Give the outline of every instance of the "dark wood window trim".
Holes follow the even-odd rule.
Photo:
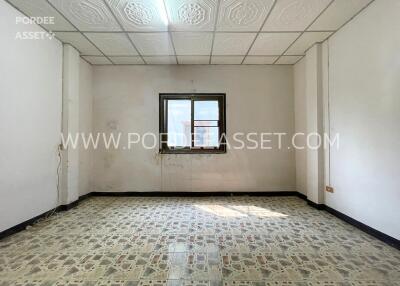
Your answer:
[[[226,101],[224,93],[159,93],[159,121],[160,143],[160,153],[165,154],[221,154],[226,153]],[[218,125],[220,144],[219,148],[199,148],[193,147],[194,137],[194,102],[203,100],[217,100],[219,103],[219,116]],[[191,100],[191,147],[174,149],[169,147],[167,144],[168,135],[167,125],[168,127],[167,117],[168,119],[167,110],[167,104],[168,100],[175,100]]]

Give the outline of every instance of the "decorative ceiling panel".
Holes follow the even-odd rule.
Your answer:
[[[76,48],[78,50],[79,50],[82,55],[102,55],[100,51],[86,38],[79,32],[55,32],[56,37],[64,43],[66,43],[70,44]]]
[[[179,56],[177,57],[179,65],[180,64],[209,64],[210,57],[208,56]]]
[[[124,65],[128,64],[139,65],[144,64],[144,62],[141,57],[137,56],[130,57],[122,56],[112,56],[114,57],[110,57],[111,61],[115,64],[119,64]]]
[[[218,19],[217,30],[224,31],[259,31],[275,0],[221,0],[220,5]]]
[[[84,33],[104,54],[108,56],[129,55],[137,55],[137,53],[127,36],[123,33]]]
[[[268,19],[265,24],[263,28],[264,31],[302,31],[306,29],[313,21],[329,4],[333,0],[279,0],[276,4]]]
[[[318,42],[322,42],[323,41],[333,33],[330,32],[305,32],[288,50],[285,54],[286,55],[303,55],[307,49],[308,49],[314,44]]]
[[[177,64],[176,57],[174,56],[155,56],[153,57],[144,57],[145,62],[148,64]]]
[[[374,0],[335,0],[333,4],[329,6],[329,8],[325,10],[319,18],[313,23],[309,29],[310,31],[315,30],[336,30],[340,28],[344,24],[366,6]]]
[[[24,13],[30,16],[37,17],[54,17],[54,24],[42,24],[43,27],[50,31],[76,31],[76,29],[60,14],[44,0],[34,0],[36,1],[28,0],[9,0],[9,2],[19,9]]]
[[[28,16],[54,17],[55,24],[42,26],[47,30],[55,32],[58,39],[73,46],[84,56],[91,56],[87,60],[97,64],[203,64],[211,63],[216,64],[292,64],[308,49],[317,42],[322,42],[355,16],[374,0],[5,0]]]
[[[257,38],[252,48],[249,53],[251,55],[281,55],[295,40],[301,33],[260,33]]]
[[[126,31],[168,31],[168,21],[164,5],[163,0],[106,0],[115,15]]]
[[[245,55],[250,47],[250,46],[257,34],[255,33],[217,33],[215,36],[213,48],[213,55]]]
[[[82,56],[85,60],[94,65],[108,65],[112,64],[106,57],[102,56]]]
[[[171,42],[169,33],[165,32],[166,33],[129,33],[130,38],[132,39],[140,54],[145,55],[174,55],[174,50]]]
[[[243,60],[244,56],[212,56],[211,59],[211,64],[231,64],[240,65]]]
[[[273,64],[278,58],[278,56],[247,56],[244,61],[243,64],[253,64],[251,65],[258,64]]]
[[[205,32],[200,33],[190,32],[172,32],[172,38],[174,43],[175,49],[177,55],[210,55],[211,51],[212,42],[213,34]]]
[[[164,0],[166,5],[171,30],[176,31],[213,31],[215,25],[217,5],[217,0]]]
[[[102,0],[49,0],[54,6],[54,7],[70,20],[79,30],[84,31],[121,31],[120,26],[119,26],[111,12],[106,5]]]
[[[278,61],[277,60],[276,64],[285,64],[289,65],[294,64],[302,58],[302,56],[284,56],[280,57]]]

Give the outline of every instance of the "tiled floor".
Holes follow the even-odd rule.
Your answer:
[[[206,286],[319,285],[400,285],[400,252],[326,213],[309,207],[304,201],[295,197],[239,197],[194,198],[94,197],[84,201],[76,208],[49,218],[24,231],[0,241],[0,285],[202,285]]]

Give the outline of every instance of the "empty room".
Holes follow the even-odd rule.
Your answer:
[[[400,286],[400,0],[0,0],[0,286],[315,286]]]

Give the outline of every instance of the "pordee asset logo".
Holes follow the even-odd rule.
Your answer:
[[[56,36],[55,35],[53,32],[37,31],[31,31],[29,32],[17,32],[15,38],[15,39],[20,40],[37,40],[52,39]]]
[[[15,39],[20,40],[39,40],[52,39],[56,36],[55,35],[52,31],[18,31],[15,36]],[[46,25],[50,25],[54,24],[54,17],[16,17],[16,24],[19,25],[31,25],[36,24],[41,25],[45,24]]]

